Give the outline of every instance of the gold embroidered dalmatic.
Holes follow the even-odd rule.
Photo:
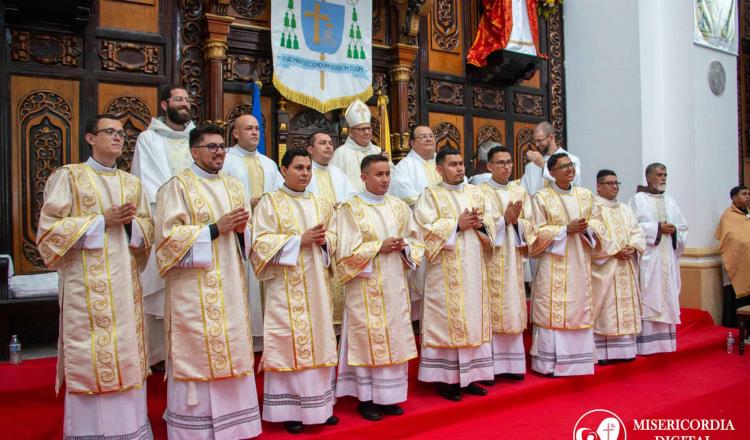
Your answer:
[[[536,236],[530,242],[530,256],[539,258],[539,264],[532,287],[532,322],[536,325],[550,329],[577,329],[590,328],[593,323],[591,299],[591,247],[585,244],[580,234],[567,234],[563,257],[546,251],[561,231],[566,231],[568,223],[574,219],[585,218],[598,241],[605,236],[600,209],[595,203],[593,194],[587,189],[574,186],[568,191],[561,190],[554,184],[539,191],[532,199]]]
[[[340,207],[336,214],[337,258],[336,267],[337,275],[344,285],[345,306],[347,311],[347,321],[348,361],[350,365],[377,367],[403,363],[417,356],[416,346],[412,326],[409,293],[406,275],[408,267],[404,261],[401,252],[379,253],[383,240],[390,237],[404,238],[409,246],[409,259],[417,265],[421,262],[424,252],[424,246],[410,209],[405,203],[394,197],[386,196],[381,204],[372,204],[355,195]],[[370,273],[364,275],[362,271],[369,267]]]
[[[157,266],[166,283],[165,326],[167,337],[167,355],[173,378],[179,380],[209,380],[236,377],[253,374],[253,361],[252,342],[243,263],[239,243],[235,233],[222,234],[211,242],[212,254],[211,268],[179,269],[178,264],[192,247],[203,227],[216,222],[225,214],[241,207],[251,211],[241,183],[233,177],[220,174],[215,180],[198,177],[192,170],[186,170],[171,178],[157,193],[156,250]]]
[[[527,325],[527,314],[526,293],[524,283],[523,257],[528,254],[528,246],[516,247],[516,228],[512,225],[505,225],[504,236],[502,248],[485,250],[486,275],[491,302],[491,314],[493,333],[516,334],[523,332]],[[530,198],[526,190],[521,186],[520,181],[512,181],[502,189],[487,182],[480,185],[490,203],[497,217],[503,216],[509,203],[518,201],[522,201],[523,207],[518,219],[519,234],[522,230],[529,236],[533,236],[533,217]]]
[[[427,187],[416,203],[414,213],[415,219],[420,228],[425,243],[426,271],[422,323],[422,344],[427,347],[442,348],[476,347],[491,340],[490,301],[485,279],[483,246],[489,247],[494,240],[494,224],[492,207],[479,187],[466,184],[453,187],[442,184]],[[484,233],[477,230],[457,231],[458,219],[464,209],[477,208],[483,219]],[[453,250],[443,248],[455,231],[456,236]]]
[[[592,268],[592,290],[594,321],[594,332],[601,335],[616,336],[637,334],[641,332],[641,305],[635,256],[626,260],[616,258],[612,256],[628,245],[636,249],[638,253],[643,253],[646,244],[645,236],[633,212],[627,205],[596,196],[596,201],[601,207],[603,221],[606,229],[606,241],[612,245],[605,249],[601,249],[591,254],[594,261]],[[607,259],[601,265],[601,259]]]
[[[293,195],[282,189],[264,195],[257,206],[253,218],[253,251],[251,261],[258,279],[262,281],[265,301],[263,367],[266,371],[294,371],[312,368],[337,365],[337,350],[332,318],[332,302],[329,280],[329,271],[324,262],[322,247],[316,246],[300,248],[296,266],[284,266],[273,263],[273,259],[293,237],[302,235],[305,231],[321,223],[328,228],[326,251],[331,256],[336,244],[335,234],[330,230],[334,208],[329,200],[305,191],[304,195]]]
[[[140,179],[119,169],[110,173],[96,171],[85,163],[61,167],[49,177],[44,194],[44,203],[40,214],[37,244],[40,253],[47,267],[57,269],[59,276],[60,332],[58,343],[58,369],[56,391],[65,380],[68,392],[94,394],[129,390],[142,387],[148,372],[143,331],[143,305],[139,272],[144,268],[153,240],[153,227],[147,199],[141,189]],[[140,228],[145,246],[135,249],[129,247],[129,238],[124,227],[105,228],[103,249],[81,249],[73,247],[97,218],[114,205],[120,205],[132,202],[138,208],[131,228]]]

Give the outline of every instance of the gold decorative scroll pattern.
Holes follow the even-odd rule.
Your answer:
[[[614,282],[615,298],[618,303],[617,312],[617,331],[618,335],[634,334],[640,331],[640,323],[635,314],[636,307],[640,309],[639,298],[637,294],[637,287],[634,282],[635,278],[635,270],[632,258],[625,260],[626,265],[617,262]],[[629,231],[619,209],[614,209],[603,207],[603,215],[609,240],[617,242],[617,249],[621,249],[629,243],[630,236]]]
[[[318,187],[320,194],[329,199],[332,204],[336,204],[336,197],[331,178],[330,173],[327,169],[318,169],[314,168],[313,171],[316,177]]]
[[[304,259],[301,254],[298,258],[299,264],[292,267],[284,267],[284,280],[292,335],[294,355],[294,369],[311,368],[316,366],[313,332],[304,263]],[[280,233],[286,235],[300,235],[302,231],[297,223],[296,216],[290,205],[290,197],[282,191],[274,191],[270,196],[276,212]],[[300,254],[304,251],[300,249]]]

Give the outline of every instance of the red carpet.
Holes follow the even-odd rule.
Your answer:
[[[684,324],[678,327],[678,349],[676,353],[642,357],[633,362],[597,367],[594,376],[567,378],[547,378],[531,373],[521,382],[498,382],[486,397],[465,396],[461,402],[453,403],[437,397],[433,386],[416,381],[417,362],[412,362],[409,399],[403,406],[407,414],[400,417],[389,417],[379,422],[369,422],[359,418],[354,398],[340,399],[334,409],[342,421],[335,427],[307,427],[303,434],[295,436],[286,433],[280,424],[264,424],[261,438],[372,439],[416,438],[421,439],[492,438],[530,438],[571,439],[578,418],[593,409],[606,409],[618,415],[623,422],[629,439],[686,440],[691,436],[715,439],[750,439],[750,419],[747,408],[750,385],[750,351],[744,356],[726,354],[725,347],[727,328],[714,326],[709,314],[687,308],[682,315]],[[52,439],[61,437],[63,398],[53,395],[55,358],[25,361],[20,367],[0,364],[0,439]],[[166,404],[166,387],[160,374],[149,379],[149,414],[156,438],[166,438],[166,429],[161,417]],[[727,427],[730,420],[735,430],[701,429],[702,418]],[[682,423],[685,429],[667,430],[667,423]],[[258,392],[262,392],[262,380],[260,376]]]

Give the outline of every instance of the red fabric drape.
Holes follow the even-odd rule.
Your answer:
[[[493,52],[505,48],[508,43],[512,29],[512,0],[483,0],[484,12],[480,20],[476,37],[467,55],[467,62],[478,67],[484,67],[488,56]],[[538,54],[538,20],[536,10],[536,0],[526,0],[527,9],[533,42]]]

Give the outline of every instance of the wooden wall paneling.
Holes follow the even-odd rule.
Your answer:
[[[465,139],[464,120],[464,116],[454,114],[430,112],[428,117],[429,125],[434,133],[436,138],[437,151],[447,146],[455,148],[463,152],[465,161],[468,162],[471,158],[465,156],[467,152],[464,146]]]
[[[537,70],[531,78],[527,80],[523,80],[519,83],[519,87],[520,86],[539,89],[540,87],[541,89],[541,75],[540,71]]]
[[[99,0],[99,27],[103,28],[120,29],[135,32],[159,33],[159,0]]]
[[[384,46],[388,43],[386,37],[387,33],[388,17],[387,0],[373,0],[372,3],[372,40],[373,45],[382,45]]]
[[[513,147],[514,169],[513,178],[518,179],[522,177],[525,166],[528,162],[526,156],[526,152],[530,150],[537,150],[533,141],[533,131],[537,124],[534,123],[518,122],[513,123]]]
[[[43,200],[44,187],[50,174],[61,165],[79,162],[79,82],[74,80],[16,76],[10,78],[10,101],[12,126],[11,133],[12,185],[16,190],[12,191],[14,265],[17,274],[31,273],[46,270],[35,244],[39,213]]]
[[[507,146],[506,129],[506,122],[502,119],[490,118],[474,117],[472,121],[473,143],[471,147],[472,154],[471,157],[475,157],[478,150],[479,145],[488,140],[492,140],[501,144]]]
[[[236,24],[266,29],[270,29],[271,3],[279,0],[230,0],[229,15],[236,18]],[[287,0],[281,0],[285,3]]]
[[[307,143],[307,138],[314,132],[319,130],[328,132],[331,136],[335,147],[343,143],[345,139],[340,137],[337,121],[338,116],[336,111],[330,112],[323,114],[315,110],[301,105],[297,103],[288,102],[287,107],[289,114],[289,118],[287,142],[287,149],[297,147],[305,147]]]
[[[429,37],[429,56],[428,67],[430,72],[438,72],[456,75],[463,75],[465,62],[463,50],[464,44],[463,37],[463,2],[456,0],[435,0],[431,12],[427,18],[428,25],[427,30]]]
[[[127,135],[123,148],[123,153],[117,162],[118,168],[129,172],[137,138],[140,133],[148,127],[152,118],[158,114],[158,87],[137,86],[122,84],[98,83],[98,114],[108,113],[116,116],[122,123]]]

